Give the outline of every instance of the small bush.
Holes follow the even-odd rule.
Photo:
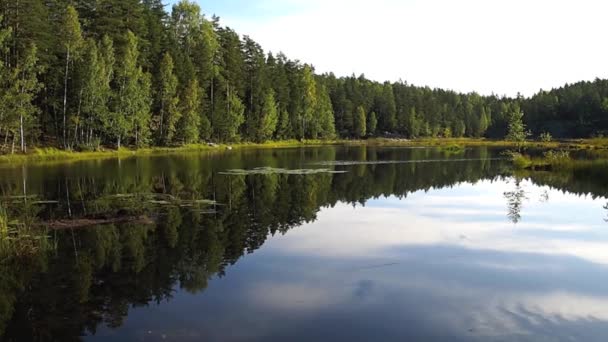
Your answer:
[[[455,144],[452,144],[444,146],[441,149],[442,151],[450,153],[458,153],[464,150],[464,149],[461,145]]]
[[[511,159],[511,160],[513,164],[516,169],[525,169],[530,167],[533,165],[532,160],[528,157],[518,152],[514,151],[506,151],[502,153],[502,154]]]
[[[564,163],[570,161],[570,153],[567,151],[548,151],[544,153],[544,157],[547,162],[551,164],[559,164]]]
[[[546,132],[545,132],[541,134],[540,135],[540,140],[543,142],[551,142],[553,139],[552,135],[550,133]]]

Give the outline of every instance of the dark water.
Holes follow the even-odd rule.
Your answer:
[[[295,341],[327,340],[348,341],[604,341],[608,339],[608,214],[605,208],[608,180],[604,170],[564,173],[514,174],[497,150],[480,148],[453,155],[434,149],[321,147],[301,149],[233,151],[225,154],[154,157],[0,169],[0,195],[11,219],[40,224],[77,219],[106,220],[104,225],[48,231],[52,249],[21,263],[3,262],[0,278],[0,339],[7,341]],[[260,167],[274,168],[245,172]]]

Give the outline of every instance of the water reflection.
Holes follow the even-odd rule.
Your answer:
[[[528,199],[524,190],[521,186],[521,180],[516,178],[515,183],[515,189],[511,191],[504,193],[504,197],[507,199],[508,211],[507,217],[515,224],[519,223],[521,220],[521,212],[524,201]]]
[[[0,286],[0,335],[7,341],[44,340],[269,340],[302,339],[369,340],[381,336],[386,340],[539,340],[598,340],[608,332],[608,292],[603,285],[608,279],[608,236],[603,221],[604,189],[594,177],[543,174],[512,178],[507,164],[497,158],[499,150],[469,149],[456,160],[434,149],[328,148],[237,151],[226,155],[182,156],[79,163],[74,165],[1,170],[1,202],[11,220],[52,227],[49,236],[54,248],[25,260],[2,262]],[[250,170],[261,167],[294,170],[320,168],[347,173],[232,172],[224,175],[225,170]],[[105,223],[86,228],[56,225],[77,220]],[[530,201],[526,198],[548,198],[552,201]]]

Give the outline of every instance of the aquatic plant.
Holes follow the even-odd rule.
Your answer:
[[[323,168],[305,169],[290,169],[267,167],[261,167],[248,170],[240,169],[236,169],[228,170],[224,172],[220,172],[219,174],[224,175],[262,175],[277,174],[300,175],[306,175],[323,173],[336,174],[345,173],[348,171],[339,171],[328,169]]]

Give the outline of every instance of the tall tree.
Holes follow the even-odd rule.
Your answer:
[[[138,48],[137,39],[131,31],[128,31],[125,39],[126,43],[124,47],[120,64],[116,70],[116,82],[117,86],[115,106],[109,128],[113,135],[119,148],[124,138],[133,137],[137,146],[145,144],[149,132],[148,125],[150,118],[150,76],[144,73],[142,69],[138,64],[139,53]]]
[[[376,134],[377,122],[377,117],[375,112],[373,110],[368,117],[367,129],[369,134],[371,135],[375,135]]]
[[[182,95],[180,106],[180,110],[182,114],[180,125],[180,130],[183,142],[187,144],[195,143],[199,141],[200,115],[200,102],[201,92],[198,80],[194,79],[189,82]]]
[[[20,149],[23,153],[27,152],[27,144],[26,137],[36,120],[36,116],[40,112],[39,108],[34,105],[33,101],[37,93],[40,89],[42,85],[38,80],[38,76],[40,69],[38,65],[37,52],[36,46],[32,44],[29,48],[25,50],[23,56],[9,74],[9,81],[11,85],[8,91],[8,111],[13,112],[18,121],[20,144]],[[13,134],[14,139],[16,134]],[[13,146],[12,151],[15,151]]]
[[[301,74],[301,79],[303,92],[302,113],[300,116],[301,124],[300,130],[301,128],[300,139],[311,138],[317,138],[319,131],[318,119],[315,115],[318,103],[317,92],[317,87],[312,68],[306,64],[302,69]]]
[[[269,90],[266,95],[264,99],[261,114],[258,132],[256,134],[256,141],[262,142],[267,140],[272,139],[277,127],[278,121],[278,108],[276,104],[273,91]]]
[[[515,103],[512,107],[509,117],[508,128],[507,134],[505,138],[510,141],[517,142],[519,144],[524,143],[528,135],[525,125],[523,122],[523,118],[524,114],[521,110],[519,105]]]
[[[66,149],[68,147],[67,134],[67,117],[68,95],[68,83],[70,72],[70,64],[73,58],[78,54],[78,50],[81,46],[83,42],[82,34],[77,11],[73,6],[68,5],[62,22],[61,31],[65,53],[65,66],[64,81],[63,104],[62,115],[63,113],[63,123],[62,132],[63,144]]]
[[[226,85],[224,97],[220,101],[216,102],[216,107],[212,123],[214,131],[214,135],[219,141],[228,142],[238,141],[240,139],[239,130],[245,120],[244,115],[245,107],[237,95],[236,91],[227,84]]]
[[[179,98],[177,95],[178,80],[174,72],[174,65],[172,57],[169,53],[165,53],[160,65],[159,80],[158,98],[160,102],[159,107],[159,131],[158,142],[161,144],[166,144],[171,143],[176,132],[177,127],[176,127],[181,115],[177,108]]]
[[[356,137],[361,138],[366,136],[367,134],[367,122],[365,109],[361,106],[357,107],[357,112],[355,116],[355,133]]]

